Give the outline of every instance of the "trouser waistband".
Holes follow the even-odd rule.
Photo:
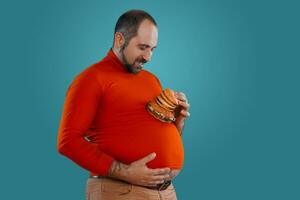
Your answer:
[[[162,191],[167,189],[171,184],[172,183],[169,179],[169,181],[165,181],[164,183],[155,185],[156,186],[141,186],[143,187],[154,190]],[[93,178],[97,179],[106,178],[114,180],[114,179],[107,177],[94,175],[90,175],[89,178]],[[130,184],[129,182],[128,184]]]

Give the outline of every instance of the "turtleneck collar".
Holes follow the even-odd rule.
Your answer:
[[[107,54],[107,57],[112,60],[117,67],[126,72],[127,72],[127,71],[124,65],[121,61],[113,51],[112,48],[111,48]]]

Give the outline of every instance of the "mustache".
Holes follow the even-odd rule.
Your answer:
[[[143,58],[140,58],[135,61],[138,62],[139,62],[144,64],[148,62]]]

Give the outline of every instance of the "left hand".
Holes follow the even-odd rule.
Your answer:
[[[190,106],[187,99],[186,95],[182,92],[175,92],[174,94],[178,101],[179,105],[178,109],[176,110],[175,111],[175,115],[176,119],[174,123],[177,124],[183,124],[185,119],[190,116],[190,113],[188,111],[190,107]]]

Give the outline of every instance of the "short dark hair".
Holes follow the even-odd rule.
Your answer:
[[[137,34],[138,29],[141,23],[146,19],[150,21],[156,26],[157,26],[157,24],[153,17],[148,13],[142,10],[129,10],[120,16],[116,24],[115,28],[114,33],[118,32],[122,33],[125,39],[125,45],[123,46],[127,46],[131,38],[135,37]]]

